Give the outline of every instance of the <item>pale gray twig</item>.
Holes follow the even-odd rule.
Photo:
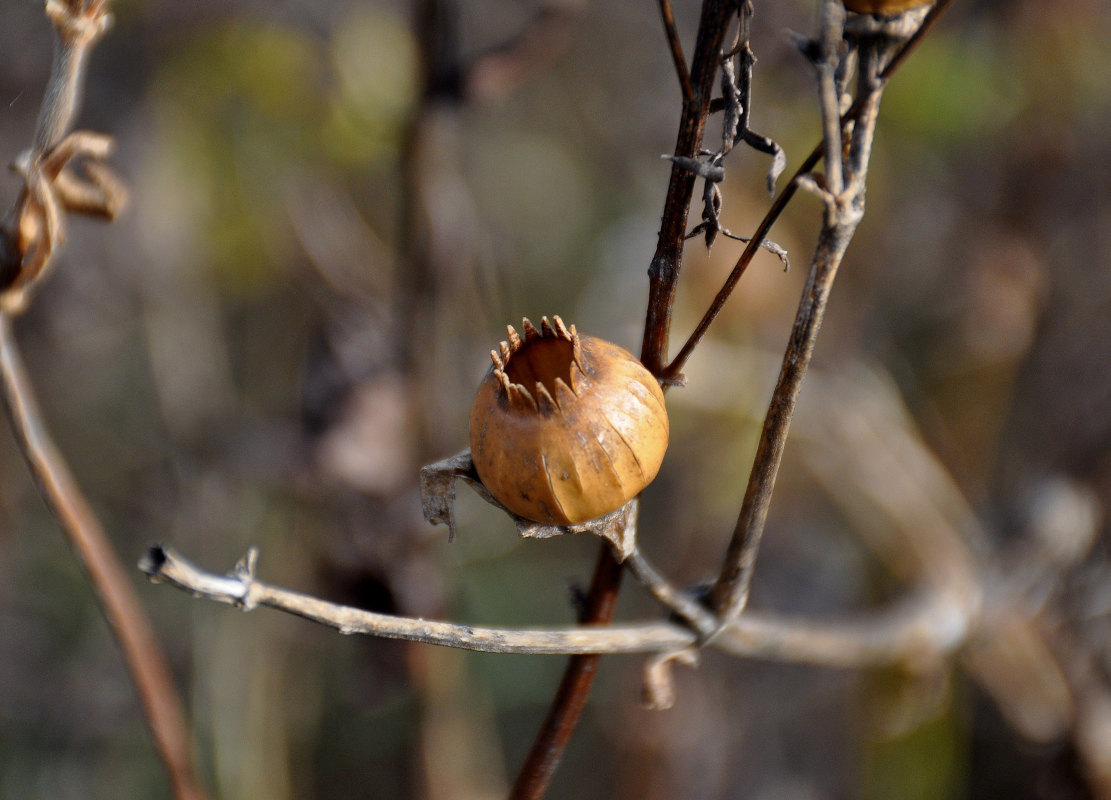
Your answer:
[[[542,654],[584,654],[663,653],[682,650],[698,643],[697,635],[686,626],[663,621],[608,626],[529,629],[493,628],[383,614],[340,605],[264,583],[255,578],[256,554],[250,553],[226,576],[201,570],[172,549],[160,546],[150,549],[138,566],[155,582],[165,583],[204,599],[233,605],[248,611],[263,605],[331,627],[345,634],[362,634],[493,653]],[[812,621],[748,612],[720,631],[710,645],[733,656],[840,667],[910,665],[939,658],[959,647],[967,630],[967,617],[960,612],[959,599],[943,591],[917,594],[889,608],[863,614],[850,620]]]

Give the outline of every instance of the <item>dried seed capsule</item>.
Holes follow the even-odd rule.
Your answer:
[[[509,510],[521,517],[553,526],[584,522],[620,508],[656,477],[668,443],[668,423],[663,394],[656,380],[629,351],[606,341],[579,334],[558,317],[544,318],[539,331],[525,318],[522,336],[509,326],[507,340],[491,353],[493,367],[479,387],[470,418],[470,449],[476,471],[489,492]]]

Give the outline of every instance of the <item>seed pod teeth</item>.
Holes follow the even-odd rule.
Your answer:
[[[512,353],[510,346],[507,342],[503,341],[499,345],[501,359],[503,363],[507,363]]]
[[[573,325],[571,330],[568,330],[562,318],[558,315],[554,315],[552,321],[560,338],[571,342],[573,338]]]
[[[528,318],[522,318],[522,325],[524,332],[524,337],[525,343],[542,336]]]
[[[511,353],[516,352],[522,345],[522,339],[515,329],[511,325],[507,325],[507,344]]]
[[[550,338],[556,338],[557,334],[555,329],[547,316],[543,316],[541,322],[542,336]]]
[[[495,370],[500,371],[504,370],[505,363],[504,359],[505,343],[502,343],[503,352],[500,356],[498,351],[492,350],[490,352],[491,359]]]
[[[577,399],[578,397],[573,388],[563,381],[561,377],[555,378],[555,395],[556,401],[561,409],[567,407]]]
[[[539,381],[535,383],[536,401],[538,412],[547,414],[559,412],[561,409],[544,384]]]
[[[520,385],[509,382],[507,377],[503,385],[506,389],[507,398],[510,405],[517,408],[534,413],[538,413],[538,406],[536,401],[527,389]]]

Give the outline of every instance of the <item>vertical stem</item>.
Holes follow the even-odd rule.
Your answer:
[[[644,365],[655,375],[661,375],[667,359],[671,315],[682,264],[682,255],[690,203],[697,177],[687,169],[673,163],[656,250],[649,268],[650,290],[641,355]],[[691,71],[692,97],[684,103],[674,155],[689,158],[697,156],[702,143],[713,88],[728,24],[736,10],[736,4],[722,0],[704,0]]]
[[[79,6],[78,0],[57,0],[47,4],[46,12],[57,29],[51,74],[37,121],[33,147],[33,157],[39,157],[60,141],[70,129],[79,108],[84,79],[85,69],[92,46],[107,28],[109,19],[105,0],[98,0]]]
[[[509,800],[537,800],[544,796],[584,708],[601,660],[601,655],[587,654],[571,657],[547,716],[512,789]],[[583,624],[605,625],[612,621],[622,574],[622,567],[615,559],[609,546],[603,543],[596,567],[582,620]]]
[[[855,227],[825,226],[822,231],[783,360],[781,370],[766,417],[740,513],[725,559],[725,565],[713,588],[714,603],[723,626],[736,617],[745,607],[754,568],[788,431],[804,376],[809,366],[834,279]]]
[[[696,177],[686,169],[673,165],[666,198],[657,249],[649,268],[650,292],[640,359],[653,374],[660,375],[666,362],[671,315],[679,276],[689,208]],[[580,655],[571,658],[547,717],[514,786],[511,800],[535,800],[543,796],[584,707],[598,667],[600,656]],[[688,82],[693,92],[689,97],[684,84],[684,101],[675,150],[677,156],[695,157],[701,146],[715,78],[728,25],[736,11],[736,4],[727,0],[704,0]],[[600,550],[582,624],[607,624],[611,621],[621,581],[622,569],[605,543]],[[681,83],[686,71],[682,68],[679,72]]]

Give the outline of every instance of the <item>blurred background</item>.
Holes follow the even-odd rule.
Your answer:
[[[218,572],[258,545],[263,580],[365,608],[491,625],[571,624],[571,588],[588,583],[598,543],[582,538],[519,542],[508,519],[461,489],[459,540],[422,522],[416,485],[418,466],[463,450],[472,395],[507,324],[550,313],[637,351],[648,281],[681,101],[654,1],[115,0],[116,26],[94,51],[80,127],[112,134],[132,202],[112,226],[75,219],[65,251],[16,329],[50,427],[128,566],[157,541]],[[959,0],[890,86],[880,117],[865,219],[846,258],[816,355],[816,376],[866,370],[912,421],[908,429],[946,468],[977,515],[999,567],[1082,657],[1064,661],[1105,692],[1111,667],[1111,550],[1101,514],[1111,498],[1111,16],[1104,0]],[[739,661],[709,652],[699,670],[679,670],[677,706],[659,713],[638,706],[641,657],[608,658],[550,798],[1083,798],[1100,796],[1067,723],[1023,727],[960,669],[918,677]],[[203,778],[216,798],[494,798],[503,796],[544,714],[566,659],[475,654],[346,636],[264,609],[248,615],[149,584],[132,576],[163,641],[189,708]],[[122,662],[81,571],[34,488],[6,426],[0,437],[0,798],[161,798],[169,795]],[[681,585],[714,576],[730,534],[819,223],[819,202],[800,196],[771,234],[792,255],[792,271],[760,254],[687,369],[688,386],[669,393],[673,441],[660,477],[643,498],[642,547]],[[750,606],[826,619],[898,597],[901,586],[838,499],[857,476],[831,481],[813,466],[805,439],[789,442]],[[792,171],[819,138],[813,78],[784,32],[812,30],[815,2],[755,3],[753,128],[784,145]],[[52,32],[37,1],[0,0],[0,156],[9,160],[28,145],[50,64]],[[711,252],[691,241],[675,310],[673,351],[700,317],[742,248],[721,238]],[[729,157],[722,223],[747,234],[767,209],[766,156],[739,148]],[[618,616],[634,620],[659,613],[630,580]],[[688,55],[700,3],[672,0]],[[811,429],[822,427],[823,398],[806,386]],[[14,176],[0,181],[4,209],[19,191]]]

